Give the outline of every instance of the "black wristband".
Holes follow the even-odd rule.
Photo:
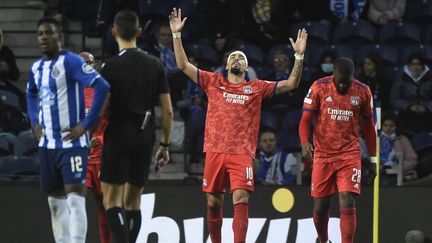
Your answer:
[[[161,143],[159,145],[164,148],[169,148],[170,144],[168,143],[159,142]]]

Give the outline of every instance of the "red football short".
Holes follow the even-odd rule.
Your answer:
[[[207,152],[206,156],[202,189],[204,192],[217,193],[222,193],[226,191],[228,177],[230,181],[230,191],[231,193],[237,189],[244,189],[250,191],[254,191],[254,181],[253,174],[252,157],[247,155],[224,154],[220,153],[213,153]]]
[[[87,165],[86,182],[86,187],[94,191],[96,194],[101,196],[102,194],[101,185],[99,177],[100,173],[100,167],[101,167],[100,163],[90,163]]]
[[[361,160],[348,160],[325,163],[321,163],[320,159],[316,159],[314,162],[312,172],[311,195],[313,197],[323,197],[331,195],[337,192],[352,192],[360,196],[361,178]]]

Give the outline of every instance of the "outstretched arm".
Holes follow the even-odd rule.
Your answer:
[[[298,31],[297,38],[295,42],[292,38],[289,38],[295,52],[295,59],[294,66],[288,79],[278,82],[276,90],[276,94],[287,92],[294,89],[298,87],[301,76],[302,71],[304,54],[306,46],[307,40],[307,33],[304,28]]]
[[[169,17],[170,26],[173,36],[173,44],[177,67],[183,71],[190,79],[196,83],[198,79],[197,76],[197,68],[189,62],[184,50],[182,43],[181,36],[181,31],[188,17],[185,17],[182,21],[181,14],[181,10],[174,8]]]

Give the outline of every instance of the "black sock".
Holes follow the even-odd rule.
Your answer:
[[[141,211],[139,210],[135,210],[129,211],[127,210],[125,211],[126,221],[128,224],[129,235],[130,243],[135,243],[139,233],[141,225]]]
[[[107,210],[106,213],[108,221],[108,223],[112,232],[113,243],[128,243],[128,237],[127,224],[125,220],[125,218],[123,214],[123,210],[119,207],[115,207]]]

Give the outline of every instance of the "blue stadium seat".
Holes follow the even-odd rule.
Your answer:
[[[199,43],[195,44],[187,45],[186,49],[189,54],[189,56],[194,56],[198,58],[198,60],[199,64],[206,68],[215,66],[219,64],[218,57],[216,51],[211,47],[207,45]]]
[[[20,155],[29,156],[35,156],[38,150],[38,145],[39,141],[36,138],[33,133],[23,133],[17,136],[14,146],[15,150],[15,155],[22,156]]]
[[[405,22],[393,22],[395,23],[390,23],[381,27],[380,32],[380,43],[385,44],[389,44],[401,47],[411,44],[420,43],[421,41],[421,29],[417,26],[411,23]]]
[[[312,56],[311,57],[311,62],[313,66],[319,65],[319,61],[321,57],[325,52],[329,51],[333,53],[336,57],[342,57],[353,58],[353,53],[349,47],[342,45],[331,45],[313,51],[312,53],[311,51]]]
[[[296,152],[301,151],[301,147],[300,142],[298,130],[299,125],[302,114],[302,110],[296,110],[286,114],[283,118],[282,129],[283,136],[282,136],[280,141],[282,145],[283,148],[290,152]]]
[[[279,131],[279,121],[277,117],[271,112],[263,111],[261,114],[260,127],[263,128],[269,128],[276,132],[277,131]]]
[[[11,92],[4,90],[0,90],[0,98],[1,100],[4,104],[16,107],[19,109],[20,109],[19,103],[19,99],[18,96]]]
[[[418,52],[422,53],[422,54],[428,63],[428,64],[432,64],[432,45],[428,45],[418,44],[417,45],[413,45],[407,46],[401,51],[399,63],[401,64],[399,65],[404,65],[408,63],[409,56],[414,53]]]
[[[9,155],[11,154],[10,147],[8,141],[7,142],[6,138],[0,137],[0,156],[4,156]]]
[[[428,44],[432,44],[432,24],[428,25],[424,30],[423,37],[424,35],[424,42]]]
[[[23,156],[16,156],[13,155],[0,158],[0,181],[20,181],[37,180],[39,172],[39,167],[36,161],[30,158]]]
[[[349,44],[353,46],[358,46],[366,44],[374,43],[375,41],[376,31],[374,27],[368,22],[364,21],[359,21],[357,22],[348,22],[340,24],[335,27],[334,34],[334,42],[338,44]]]
[[[263,65],[264,57],[263,51],[257,46],[250,44],[241,44],[237,46],[235,46],[235,49],[239,50],[245,53],[248,59],[248,64],[251,66],[258,66]]]
[[[308,35],[308,45],[316,46],[323,45],[328,45],[330,42],[330,35],[332,31],[332,26],[329,24],[325,24],[318,22],[311,22],[307,21],[309,22],[300,22],[296,24],[293,25],[290,29],[289,34],[290,32],[290,37],[295,38],[296,38],[299,29],[302,28],[306,28]]]
[[[408,21],[416,23],[421,25],[429,23],[432,19],[432,1],[430,0],[408,0],[410,1],[406,1],[406,6],[404,15],[403,19],[407,20]]]
[[[264,79],[264,80],[269,78],[270,74],[273,72],[273,68],[266,66],[256,66],[254,67],[253,67],[257,75],[258,79]]]
[[[163,0],[139,0],[138,3],[140,14],[144,19],[161,19],[166,20],[175,5],[175,1]]]
[[[384,65],[389,66],[397,66],[398,64],[398,53],[397,49],[391,46],[387,45],[381,45],[375,44],[377,45],[368,45],[364,46],[357,51],[355,61],[356,65],[362,65],[364,61],[364,59],[368,54],[375,53],[379,54],[382,59]]]
[[[423,132],[415,134],[411,137],[411,142],[413,147],[416,152],[420,152],[422,151],[429,150],[429,152],[432,148],[432,132]]]
[[[198,4],[199,4],[198,0],[180,0],[176,5],[178,6],[175,6],[179,9],[181,9],[182,15],[182,16],[190,18],[188,17],[190,17],[197,14],[198,10]]]

